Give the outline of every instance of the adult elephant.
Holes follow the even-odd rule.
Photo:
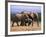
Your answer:
[[[32,19],[32,27],[33,25],[33,21],[36,21],[38,26],[39,26],[39,21],[38,12],[37,14],[35,13],[32,13],[28,14],[29,18]]]
[[[19,25],[19,23],[17,22],[21,22],[20,26],[21,25],[22,27],[24,24],[24,19],[25,21],[24,14],[17,14],[12,18],[13,24],[12,22],[12,27],[13,27],[15,22],[16,22],[18,27]]]
[[[32,19],[30,19],[27,13],[24,15],[24,17],[25,27],[27,22],[28,24],[29,27],[32,21]]]

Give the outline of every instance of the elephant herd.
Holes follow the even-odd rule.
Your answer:
[[[37,26],[39,26],[39,23],[38,14],[34,13],[29,13],[31,14],[25,13],[20,14],[22,13],[18,14],[16,14],[13,18],[11,15],[12,26],[13,28],[15,21],[17,25],[17,26],[26,26],[26,24],[27,22],[29,27],[31,24],[31,22],[33,27],[33,22],[36,21],[37,22]],[[21,22],[20,25],[19,24],[18,22]]]

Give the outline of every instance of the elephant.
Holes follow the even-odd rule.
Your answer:
[[[29,27],[32,21],[33,20],[29,18],[28,14],[26,14],[24,15],[25,19],[24,17],[25,21],[24,19],[25,25],[25,27],[27,22]]]
[[[32,13],[28,14],[29,18],[32,19],[32,27],[33,25],[33,21],[36,21],[38,26],[39,26],[39,21],[38,12],[37,14],[35,13]]]
[[[17,14],[13,17],[10,19],[13,21],[12,26],[13,28],[15,21],[17,24],[17,26],[19,26],[18,22],[21,22],[20,26],[26,26],[26,24],[27,22],[29,27],[30,26],[32,22],[32,27],[33,25],[33,21],[37,21],[37,25],[39,26],[39,23],[38,14],[34,13],[29,13],[31,14],[25,13],[27,14],[23,13],[19,13],[21,14]]]
[[[19,26],[18,22],[22,21],[21,22],[20,26],[21,25],[22,27],[24,24],[24,14],[17,14],[12,18],[13,24],[12,22],[12,26],[13,28],[15,21],[17,24],[17,26]]]

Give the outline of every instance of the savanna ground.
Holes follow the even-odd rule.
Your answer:
[[[14,25],[14,27],[10,27],[10,31],[12,32],[23,31],[37,31],[41,30],[41,23],[39,21],[39,27],[37,26],[37,22],[34,22],[32,27],[32,23],[30,26],[17,26],[15,22]]]

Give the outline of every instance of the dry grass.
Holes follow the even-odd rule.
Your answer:
[[[15,23],[13,28],[12,26],[10,31],[12,32],[21,31],[36,31],[41,30],[41,24],[39,22],[39,27],[38,27],[36,22],[34,22],[32,27],[32,23],[30,26],[14,26],[17,24]]]

